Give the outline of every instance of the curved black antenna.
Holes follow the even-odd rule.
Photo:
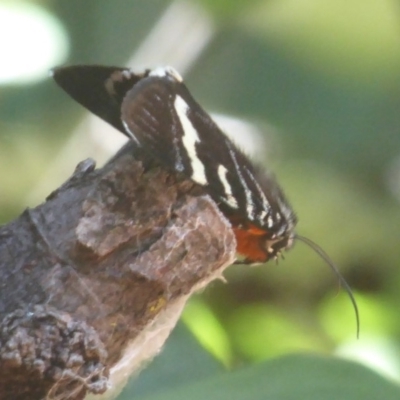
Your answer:
[[[327,254],[321,247],[311,240],[305,237],[295,234],[294,238],[306,244],[312,249],[326,262],[337,277],[341,285],[348,295],[350,299],[354,309],[356,318],[357,334],[357,339],[359,338],[360,328],[360,323],[359,312],[357,304],[355,298],[349,285],[341,274],[339,270]]]

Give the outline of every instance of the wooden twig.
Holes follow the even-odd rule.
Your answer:
[[[79,400],[90,394],[104,393],[107,398],[118,391],[131,372],[138,370],[143,363],[158,352],[175,324],[188,297],[214,279],[222,276],[223,270],[234,261],[236,243],[229,224],[209,197],[201,193],[193,183],[166,171],[141,155],[130,144],[102,169],[96,170],[92,159],[79,164],[72,177],[36,208],[25,211],[19,218],[0,228],[0,398],[4,400],[66,399]]]

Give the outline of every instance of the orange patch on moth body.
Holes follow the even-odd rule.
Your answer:
[[[237,241],[237,252],[245,256],[248,261],[257,262],[265,262],[268,260],[269,256],[265,247],[267,233],[254,225],[251,225],[245,228],[232,227]]]

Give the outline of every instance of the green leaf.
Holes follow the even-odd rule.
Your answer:
[[[374,400],[378,399],[395,400],[400,399],[400,388],[368,369],[355,363],[334,358],[309,355],[292,355],[229,373],[219,374],[187,384],[182,378],[181,384],[157,394],[139,398],[143,400],[176,400],[180,399],[201,400],[207,399],[218,400],[336,400]],[[182,357],[190,357],[190,354],[182,353]]]

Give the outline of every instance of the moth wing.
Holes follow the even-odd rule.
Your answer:
[[[183,142],[184,131],[175,109],[175,100],[178,83],[173,80],[165,77],[150,76],[139,82],[129,90],[122,102],[121,111],[121,116],[124,127],[130,137],[141,145],[144,150],[148,152],[166,167],[171,170],[183,172],[190,176],[192,171],[188,154]]]
[[[149,76],[136,84],[126,95],[122,103],[122,117],[123,123],[130,135],[146,150],[163,163],[167,168],[183,172],[194,181],[206,187],[208,192],[216,201],[224,203],[228,209],[239,209],[253,211],[249,206],[249,202],[253,205],[252,190],[256,189],[246,170],[253,171],[253,166],[244,154],[232,143],[211,118],[194,99],[184,84],[170,77]],[[249,217],[254,218],[254,214]]]
[[[57,84],[76,101],[93,113],[101,118],[125,134],[126,133],[121,121],[121,106],[124,96],[133,86],[147,75],[148,71],[146,71],[142,74],[134,74],[130,70],[125,68],[101,66],[92,65],[88,66],[84,65],[64,67],[56,68],[52,70],[52,75]]]

